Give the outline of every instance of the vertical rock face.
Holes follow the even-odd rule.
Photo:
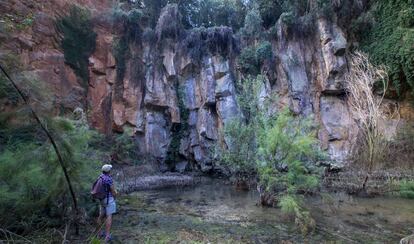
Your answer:
[[[345,57],[347,41],[344,34],[334,21],[329,22],[322,18],[317,20],[317,29],[305,36],[298,33],[291,33],[281,20],[277,24],[277,40],[275,53],[277,53],[280,60],[277,65],[277,84],[276,88],[282,99],[288,101],[291,111],[299,114],[314,115],[319,125],[319,131],[318,135],[322,145],[330,157],[338,163],[346,162],[357,134],[357,127],[353,120],[347,104],[344,88],[343,77],[347,70]]]
[[[116,58],[113,49],[115,41],[131,30],[119,26],[108,18],[112,1],[92,0],[79,0],[74,2],[93,9],[92,20],[97,37],[95,51],[89,58],[89,80],[88,89],[82,86],[75,74],[65,63],[63,52],[59,46],[59,35],[55,28],[55,18],[62,15],[61,9],[66,9],[75,1],[61,0],[47,1],[30,5],[21,0],[11,0],[1,7],[1,13],[35,13],[33,25],[26,30],[13,33],[3,45],[2,50],[12,50],[18,53],[25,67],[52,88],[59,104],[69,111],[87,105],[89,124],[105,133],[122,132],[136,136],[137,146],[143,154],[147,155],[165,169],[187,169],[189,165],[206,172],[214,169],[213,151],[216,144],[226,142],[219,130],[232,120],[243,118],[237,102],[235,84],[238,74],[235,64],[237,53],[234,46],[237,41],[229,27],[216,27],[207,29],[183,30],[176,5],[167,5],[163,10],[154,33],[155,41],[145,41],[137,37],[127,43],[128,52],[121,72],[120,57]],[[261,99],[271,92],[277,92],[279,99],[274,111],[283,106],[288,106],[294,113],[314,117],[319,127],[318,136],[323,147],[333,160],[343,164],[348,159],[358,132],[344,92],[343,76],[347,71],[346,54],[347,42],[345,34],[335,22],[321,18],[316,22],[316,28],[305,35],[292,32],[281,20],[276,25],[277,37],[272,40],[273,51],[276,55],[273,63],[265,64],[275,72],[267,75],[272,82],[264,85],[260,95]],[[401,103],[401,118],[413,120],[414,110],[409,103]],[[177,165],[166,165],[166,159],[171,150],[177,150]],[[179,147],[172,147],[178,141]],[[184,129],[176,129],[179,124]]]
[[[140,40],[129,44],[132,58],[126,60],[126,68],[121,80],[114,76],[114,59],[109,52],[106,56],[100,54],[108,51],[105,41],[102,41],[91,58],[92,83],[98,85],[89,90],[89,101],[92,109],[91,124],[100,129],[109,128],[108,122],[112,124],[112,129],[123,132],[126,127],[133,127],[132,133],[136,133],[142,152],[158,163],[162,169],[174,169],[174,165],[164,164],[174,136],[174,126],[178,124],[188,124],[188,129],[179,140],[179,148],[178,153],[181,159],[178,163],[182,165],[191,160],[193,166],[204,171],[209,171],[214,168],[212,152],[217,142],[222,139],[219,135],[219,128],[233,119],[241,117],[241,113],[236,101],[235,84],[232,50],[233,35],[230,29],[226,27],[209,29],[197,34],[185,33],[181,25],[177,5],[168,5],[162,12],[155,30],[157,38],[156,43],[145,43]],[[191,56],[189,48],[184,43],[197,42],[200,48],[197,58]],[[210,35],[210,40],[194,39],[199,35]],[[136,76],[137,65],[144,75]],[[115,93],[116,83],[120,83],[122,88]],[[184,111],[189,112],[185,119],[181,117]],[[109,40],[110,38],[99,37],[98,44],[100,39]],[[222,44],[218,40],[226,40]],[[171,26],[178,27],[171,30]],[[224,49],[218,45],[225,45]]]

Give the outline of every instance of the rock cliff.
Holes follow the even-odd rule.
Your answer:
[[[33,24],[25,29],[14,30],[8,35],[2,35],[1,53],[13,52],[19,56],[25,69],[46,83],[54,90],[59,110],[70,111],[80,106],[88,111],[88,123],[104,133],[130,133],[135,139],[141,153],[159,164],[161,169],[182,171],[189,168],[197,168],[205,172],[215,168],[213,151],[216,144],[226,142],[219,130],[229,121],[243,116],[237,103],[235,83],[240,77],[236,62],[241,43],[230,27],[185,30],[181,25],[178,10],[175,5],[168,5],[163,9],[152,38],[143,38],[144,29],[137,25],[132,29],[122,21],[115,21],[110,17],[112,2],[108,0],[79,0],[75,1],[57,0],[29,4],[21,0],[3,2],[0,12],[18,20],[19,16],[33,15]],[[269,83],[264,86],[263,95],[276,92],[279,98],[275,109],[287,106],[295,113],[313,117],[319,125],[318,136],[323,147],[334,161],[342,164],[346,162],[357,137],[358,131],[347,102],[347,97],[344,90],[343,77],[347,70],[347,54],[349,45],[346,33],[334,20],[319,18],[315,29],[305,35],[291,32],[281,20],[276,24],[276,32],[272,40],[273,60],[264,67]],[[97,35],[95,51],[89,58],[89,83],[86,89],[66,62],[63,52],[59,45],[60,35],[55,26],[55,19],[63,15],[70,5],[75,3],[91,9],[93,27]],[[398,104],[402,120],[414,120],[414,110],[409,103],[389,100],[389,104]],[[121,57],[114,50],[114,42],[119,44],[121,39],[127,54]],[[396,128],[396,122],[391,119],[386,128]],[[126,38],[130,31],[137,35]],[[170,160],[173,150],[176,155]]]

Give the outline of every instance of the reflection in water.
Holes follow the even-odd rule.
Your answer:
[[[142,192],[136,192],[120,200],[120,214],[115,218],[117,227],[115,233],[125,242],[141,239],[149,241],[154,240],[169,242],[177,240],[219,243],[227,242],[234,243],[276,243],[281,241],[304,242],[303,238],[289,219],[281,213],[279,209],[256,206],[258,196],[256,191],[238,191],[221,181],[212,180],[195,187],[173,188],[162,190]],[[316,231],[306,238],[308,242],[315,243],[330,241],[341,241],[345,243],[358,242],[365,242],[396,243],[403,237],[410,234],[414,227],[414,201],[410,200],[385,198],[356,198],[343,194],[333,194],[316,197],[309,197],[305,201],[317,223]]]

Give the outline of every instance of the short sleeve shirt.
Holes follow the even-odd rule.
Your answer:
[[[101,174],[100,178],[101,177],[102,177],[103,183],[106,187],[108,187],[107,189],[109,190],[108,197],[113,197],[111,192],[110,189],[110,188],[113,184],[113,180],[111,176],[106,174]]]

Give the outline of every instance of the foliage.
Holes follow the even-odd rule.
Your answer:
[[[9,32],[20,31],[25,30],[29,28],[33,25],[34,19],[32,12],[26,15],[25,15],[17,13],[9,13],[2,15],[0,18],[0,29],[4,29],[0,32],[6,32],[5,35]]]
[[[242,73],[249,74],[253,75],[253,76],[258,74],[260,68],[257,60],[255,48],[250,46],[243,49],[238,58],[238,65],[239,65],[242,72]]]
[[[400,187],[399,192],[401,197],[410,199],[414,199],[414,181],[409,181],[405,180],[400,182]]]
[[[258,159],[257,164],[260,189],[262,188],[261,197],[278,197],[278,205],[284,213],[295,216],[295,224],[299,227],[304,235],[308,234],[314,227],[315,223],[306,209],[297,193],[307,193],[315,191],[319,185],[320,172],[316,169],[312,168],[307,162],[313,162],[322,157],[322,155],[319,150],[314,128],[310,119],[306,119],[299,117],[294,117],[286,108],[278,114],[276,118],[267,118],[262,121],[262,127],[259,132],[258,141]]]
[[[65,62],[73,69],[75,73],[83,82],[84,87],[88,89],[89,75],[88,67],[89,63],[88,59],[91,54],[95,51],[96,39],[97,34],[93,30],[92,24],[89,11],[80,7],[73,5],[70,10],[69,14],[57,20],[56,25],[58,30],[62,33],[63,37],[61,41],[61,46],[64,52]]]
[[[279,205],[284,213],[294,216],[295,222],[304,234],[308,233],[314,228],[315,224],[308,211],[304,208],[300,197],[295,194],[313,192],[319,185],[319,172],[304,162],[311,162],[323,157],[318,148],[314,127],[310,119],[295,117],[286,109],[278,113],[276,117],[270,114],[269,109],[274,101],[273,96],[262,98],[258,96],[264,84],[264,78],[259,76],[254,79],[250,78],[241,82],[238,86],[238,102],[246,119],[246,123],[238,119],[224,125],[224,135],[228,147],[221,152],[223,162],[231,168],[238,180],[244,180],[251,174],[257,173],[259,180],[260,196],[280,196]]]
[[[143,162],[142,156],[136,143],[133,134],[132,128],[125,127],[123,134],[118,134],[106,135],[98,133],[93,134],[89,141],[89,145],[92,150],[99,152],[104,152],[108,157],[110,156],[111,163],[120,165],[122,164],[133,165],[137,165]]]
[[[227,147],[226,149],[220,151],[220,158],[222,163],[230,167],[230,168],[237,178],[241,180],[247,180],[243,178],[250,174],[254,174],[256,170],[255,166],[257,150],[255,129],[254,124],[247,124],[240,120],[236,119],[232,121],[225,124],[224,133],[224,137],[226,141]]]
[[[396,136],[392,140],[388,142],[388,150],[385,151],[385,158],[384,163],[389,164],[385,166],[393,167],[397,166],[403,168],[408,168],[406,169],[412,168],[412,164],[414,161],[414,125],[407,124],[402,126],[398,130]]]
[[[112,20],[122,29],[121,34],[118,38],[114,38],[112,46],[112,52],[114,56],[116,64],[116,77],[114,87],[114,99],[118,101],[122,99],[123,87],[123,82],[126,70],[126,66],[128,59],[132,58],[133,54],[130,49],[130,44],[138,45],[143,37],[142,21],[143,23],[145,18],[143,11],[137,7],[137,3],[128,3],[130,4],[121,3],[113,7],[112,12]],[[149,35],[154,33],[151,28],[147,28],[146,38],[155,38]],[[137,64],[133,68],[140,68]],[[140,72],[136,72],[133,74],[140,74]]]
[[[231,27],[235,30],[237,30],[242,26],[245,14],[245,6],[242,0],[197,0],[185,5],[181,6],[182,11],[181,11],[184,18],[184,22],[187,27],[204,27],[223,26],[227,26]]]
[[[303,203],[299,197],[300,196],[290,195],[284,195],[280,200],[278,204],[278,205],[281,209],[282,212],[288,215],[294,216],[295,220],[295,224],[299,227],[303,235],[307,235],[308,234],[315,228],[316,224],[314,219],[310,216],[310,212],[304,209],[303,204]]]
[[[180,114],[180,118],[181,122],[178,124],[173,124],[171,129],[172,137],[167,153],[166,159],[165,163],[171,166],[176,164],[174,163],[178,163],[181,158],[180,151],[181,140],[187,136],[189,128],[188,120],[189,118],[189,109],[185,107],[184,99],[185,95],[183,90],[177,82],[176,85],[176,90],[178,101],[178,106]]]
[[[225,57],[231,54],[231,53],[235,48],[233,44],[233,33],[232,29],[228,27],[221,26],[217,27],[206,28],[202,27],[193,29],[188,32],[185,39],[181,43],[182,48],[186,50],[194,62],[201,62],[205,54],[209,53],[214,55],[215,54],[219,54]]]
[[[1,225],[19,231],[27,231],[31,228],[42,225],[60,225],[62,217],[66,216],[69,209],[68,203],[70,202],[65,181],[55,154],[51,146],[44,136],[36,137],[32,136],[31,140],[22,141],[18,143],[8,143],[0,154],[0,180],[3,186],[0,192]],[[85,126],[76,124],[72,121],[60,118],[48,120],[48,127],[58,141],[58,145],[63,153],[64,161],[76,190],[82,206],[88,203],[88,189],[96,176],[95,171],[98,167],[99,153],[89,149],[88,141],[94,133]]]
[[[178,8],[178,6],[174,4],[169,4],[164,7],[162,12],[157,22],[156,28],[155,29],[158,41],[161,43],[162,40],[168,38],[175,39],[179,37],[181,33],[182,28],[182,24],[180,20],[180,16]]]
[[[263,21],[262,19],[257,5],[254,5],[247,13],[244,22],[244,26],[241,30],[242,35],[247,39],[251,39],[252,38],[254,39],[259,37],[259,36],[262,32],[262,27]]]
[[[258,64],[263,64],[264,61],[272,58],[272,56],[273,56],[271,43],[267,41],[262,41],[264,42],[259,43],[256,49],[256,53],[257,61],[260,63]]]
[[[256,79],[251,78],[241,81],[238,88],[237,101],[246,120],[236,118],[226,123],[222,132],[223,133],[226,144],[224,148],[219,148],[219,153],[221,162],[228,166],[237,179],[237,180],[246,181],[248,176],[256,173],[257,147],[256,141],[258,126],[258,117],[260,117],[258,96],[260,89],[263,85],[264,79],[261,75],[255,78]]]
[[[312,172],[311,168],[306,166],[306,162],[314,161],[322,156],[319,151],[314,128],[311,120],[298,117],[296,118],[286,109],[279,113],[275,119],[269,119],[263,122],[263,128],[260,132],[258,141],[259,147],[259,159],[258,163],[259,175],[259,180],[266,191],[273,191],[276,189],[281,189],[287,193],[292,194],[300,192],[304,193],[314,191],[318,186],[319,182],[317,172]]]
[[[260,72],[260,68],[263,64],[265,60],[270,60],[273,56],[272,47],[269,41],[264,41],[255,46],[248,46],[242,50],[238,59],[238,64],[242,73],[254,76],[257,76]]]
[[[261,89],[264,85],[265,81],[265,77],[260,75],[254,78],[249,77],[237,83],[237,102],[248,124],[249,123],[256,123],[261,115],[260,105],[258,97]]]
[[[148,23],[147,27],[153,28],[156,26],[162,10],[167,4],[177,4],[184,26],[189,29],[192,28],[204,27],[223,26],[229,26],[236,30],[242,26],[246,10],[244,2],[241,0],[142,0],[140,1],[122,1],[123,3],[128,5],[133,8],[141,8],[147,23]]]
[[[260,13],[263,19],[263,24],[265,28],[268,28],[272,26],[276,23],[280,16],[283,12],[282,1],[259,0],[254,1],[258,4]]]
[[[377,64],[386,64],[388,68],[387,70],[391,82],[400,94],[407,89],[406,84],[412,90],[414,90],[414,27],[414,2],[411,0],[396,0],[392,1],[376,1],[371,10],[375,20],[372,24],[370,31],[365,31],[365,35],[362,36],[361,46],[364,51],[370,54],[371,59]]]

